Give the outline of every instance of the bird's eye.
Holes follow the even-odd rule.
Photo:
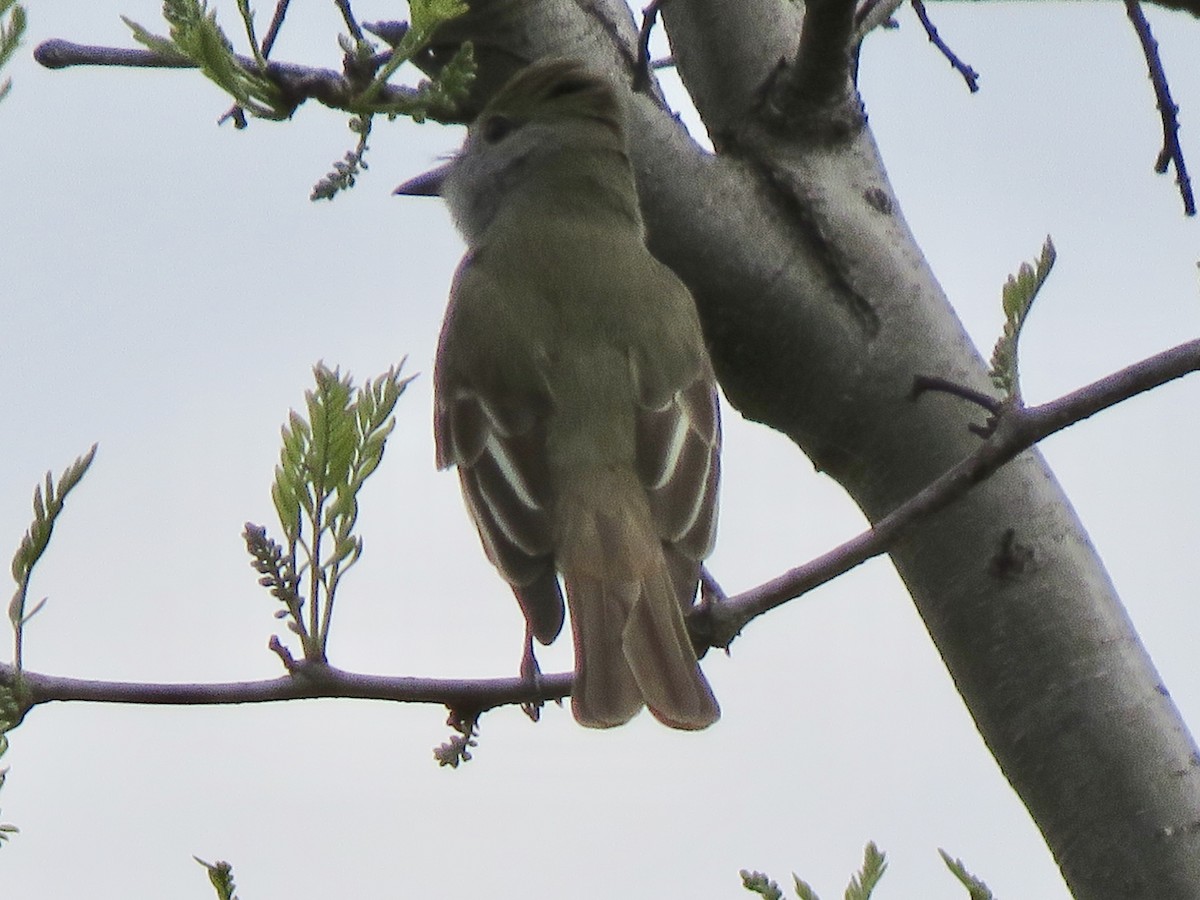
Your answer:
[[[585,92],[593,86],[594,82],[588,79],[581,77],[561,80],[552,87],[548,94],[548,99],[554,99],[556,98]]]
[[[511,119],[501,115],[493,115],[484,121],[482,128],[482,137],[489,143],[496,143],[502,140],[515,129],[516,125]]]

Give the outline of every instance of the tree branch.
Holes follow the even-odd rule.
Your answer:
[[[710,646],[727,648],[751,620],[836,578],[869,559],[887,552],[910,526],[952,504],[1010,460],[1052,434],[1108,408],[1200,368],[1200,340],[1192,341],[1143,360],[1063,397],[1037,407],[1004,409],[993,434],[971,455],[863,533],[818,558],[738,595],[700,605],[689,617],[689,626]],[[317,698],[345,698],[440,704],[453,709],[483,711],[499,706],[557,701],[571,694],[572,673],[547,675],[536,678],[452,679],[376,676],[348,672],[328,665],[300,662],[289,666],[291,675],[269,681],[198,684],[165,684],[114,682],[61,677],[21,671],[20,694],[30,706],[55,701],[74,701],[158,705],[214,705],[273,702]],[[0,663],[0,685],[17,686],[15,668]]]
[[[153,705],[216,705],[276,702],[303,699],[328,698],[368,699],[413,703],[433,703],[453,708],[481,711],[504,705],[558,700],[570,694],[572,676],[568,673],[541,676],[536,682],[516,677],[488,679],[446,679],[376,676],[349,672],[326,665],[299,665],[292,675],[266,681],[213,683],[130,683],[61,677],[22,670],[19,679],[22,695],[32,705],[58,701],[71,701]],[[18,680],[15,668],[0,663],[0,685],[11,686]]]
[[[59,39],[42,42],[34,51],[34,58],[42,65],[53,70],[77,66],[116,66],[121,67],[194,69],[198,67],[190,60],[181,56],[166,55],[143,49],[83,45]],[[309,98],[333,109],[355,112],[354,103],[361,95],[361,86],[339,72],[297,64],[268,61],[265,72],[297,107]],[[384,84],[374,99],[381,104],[409,102],[420,95],[418,89],[400,85]],[[237,63],[246,71],[260,74],[264,72],[252,57],[236,55]],[[392,55],[390,51],[385,51],[371,60],[381,64]]]
[[[290,5],[290,0],[278,0],[273,16],[263,40],[261,49],[264,57],[269,57],[284,21]]]
[[[794,69],[789,80],[789,89],[796,101],[808,108],[826,108],[843,102],[852,74],[851,39],[854,32],[855,6],[853,0],[809,0],[806,7]]]
[[[1178,135],[1179,127],[1177,116],[1179,109],[1172,99],[1156,41],[1138,0],[1124,0],[1127,14],[1135,29],[1144,54],[1155,93],[1157,107],[1162,121],[1163,137],[1163,146],[1159,153],[1154,168],[1158,174],[1164,174],[1172,162],[1176,172],[1176,180],[1187,216],[1195,216],[1197,210],[1191,182]]]
[[[949,506],[1020,453],[1061,430],[1132,397],[1200,369],[1200,340],[1193,340],[1132,365],[1058,399],[1036,407],[1005,409],[999,416],[995,430],[979,449],[860,535],[829,552],[770,581],[707,608],[710,620],[702,626],[713,646],[727,647],[746,624],[756,617],[835,578],[871,558],[887,553],[911,525]]]
[[[669,0],[654,0],[642,10],[642,20],[639,30],[637,67],[633,76],[632,87],[633,91],[638,92],[645,90],[649,85],[651,75],[652,63],[650,55],[650,43],[651,35],[659,14],[660,8]]]
[[[923,0],[912,0],[912,5],[924,29],[929,40],[942,54],[962,77],[966,83],[971,93],[976,93],[979,89],[978,80],[980,75],[971,66],[958,57],[942,38],[930,18]]]

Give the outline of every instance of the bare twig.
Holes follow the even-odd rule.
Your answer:
[[[264,57],[269,57],[270,53],[277,38],[288,10],[290,0],[278,0],[273,17],[262,43],[262,53]]]
[[[991,395],[972,389],[943,378],[932,376],[917,376],[914,380],[913,387],[910,393],[911,399],[917,399],[925,392],[932,391],[950,394],[973,403],[993,414],[999,411],[1002,402]]]
[[[351,9],[349,0],[335,0],[335,3],[341,12],[346,25],[356,43],[361,43],[364,39],[363,32],[358,23]]]
[[[990,437],[997,426],[1001,412],[1005,407],[1005,403],[988,394],[974,390],[964,385],[939,377],[919,375],[914,378],[910,398],[916,400],[926,392],[936,392],[949,394],[968,401],[987,411],[989,416],[983,425],[973,423],[967,426],[971,432],[983,438]]]
[[[632,91],[637,92],[645,90],[649,86],[652,66],[649,44],[653,29],[661,8],[669,0],[654,0],[642,10],[642,21],[639,31],[637,64],[632,84]]]
[[[903,4],[904,0],[862,0],[856,10],[854,22],[859,41],[876,27],[895,28],[899,25],[893,17],[894,12]]]
[[[1127,14],[1138,36],[1149,71],[1163,128],[1163,146],[1158,155],[1154,168],[1157,173],[1164,174],[1172,162],[1176,172],[1176,180],[1184,206],[1185,216],[1195,216],[1197,212],[1195,198],[1179,138],[1178,107],[1173,101],[1156,42],[1139,0],[1124,0]]]
[[[978,80],[980,75],[973,68],[954,53],[948,45],[940,36],[939,32],[930,19],[923,0],[912,0],[912,5],[929,39],[962,77],[972,94],[979,90]]]
[[[20,677],[23,693],[33,705],[54,701],[101,702],[146,705],[213,705],[274,702],[318,698],[348,698],[445,705],[457,709],[484,709],[539,700],[557,700],[570,694],[571,674],[543,675],[536,683],[520,678],[474,679],[445,679],[376,676],[353,673],[327,666],[298,663],[294,674],[266,681],[196,684],[146,684],[57,677],[23,670]],[[17,672],[10,666],[0,663],[0,684],[12,684]]]
[[[166,55],[143,49],[109,47],[79,44],[59,39],[51,39],[40,44],[34,51],[34,59],[48,69],[57,69],[80,65],[163,68],[197,68],[196,64],[183,55]]]

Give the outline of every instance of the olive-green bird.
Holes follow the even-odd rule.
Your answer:
[[[548,645],[562,629],[564,610],[559,574],[566,594],[575,646],[574,717],[586,727],[609,727],[628,722],[644,705],[663,723],[679,729],[702,729],[719,719],[719,707],[699,666],[683,617],[695,599],[700,569],[714,542],[721,437],[715,383],[692,297],[678,278],[647,251],[620,107],[610,83],[573,61],[548,59],[517,72],[477,117],[460,152],[448,164],[401,186],[396,193],[444,195],[469,247],[453,283],[435,366],[435,435],[438,467],[457,466],[465,500],[488,557],[515,593],[531,636]]]

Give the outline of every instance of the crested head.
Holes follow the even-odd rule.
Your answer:
[[[479,118],[483,122],[490,116],[502,115],[521,120],[558,120],[585,119],[600,123],[620,133],[621,129],[621,113],[611,85],[604,77],[588,70],[577,59],[553,58],[533,63],[513,76],[485,107]]]
[[[528,222],[531,207],[540,215],[614,212],[641,228],[631,167],[627,156],[621,108],[611,83],[574,60],[552,59],[535,62],[512,77],[488,103],[471,126],[462,150],[449,166],[442,190],[460,229],[474,246],[506,210]]]

